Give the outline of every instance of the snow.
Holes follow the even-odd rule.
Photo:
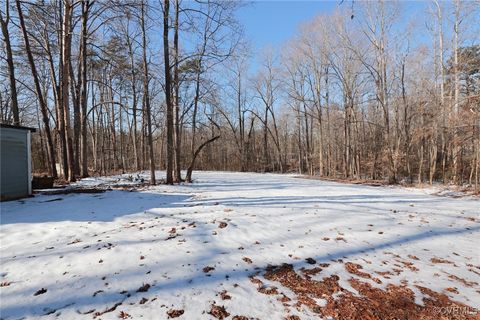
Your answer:
[[[420,305],[424,297],[415,285],[427,287],[474,308],[480,307],[480,292],[476,286],[469,286],[448,276],[452,275],[470,282],[480,282],[479,267],[480,204],[479,199],[442,197],[421,189],[406,189],[398,187],[378,187],[302,179],[289,175],[213,172],[198,172],[195,183],[170,186],[140,187],[136,190],[113,190],[102,193],[39,195],[32,198],[2,203],[0,235],[1,251],[1,292],[0,313],[2,319],[89,319],[121,302],[114,311],[102,314],[96,319],[118,319],[121,310],[134,318],[167,319],[167,310],[182,309],[185,313],[178,319],[211,319],[209,312],[212,304],[224,306],[231,316],[241,315],[263,319],[283,319],[286,314],[295,314],[305,319],[315,316],[307,308],[287,310],[275,296],[259,293],[248,277],[260,273],[269,265],[292,264],[296,270],[302,267],[313,267],[304,260],[311,257],[318,263],[330,263],[328,267],[314,277],[320,279],[335,274],[339,276],[341,286],[355,293],[347,280],[358,276],[346,272],[344,265],[346,261],[362,264],[364,272],[392,271],[392,266],[401,263],[402,272],[379,284],[370,279],[358,278],[382,289],[389,283],[399,284],[406,280],[415,294],[415,301]],[[143,173],[138,175],[91,178],[80,181],[72,187],[125,185],[133,187],[140,178],[148,179],[148,175]],[[262,279],[266,285],[276,286],[294,301],[295,295],[279,284]],[[222,300],[219,293],[225,290],[231,296],[231,300]],[[418,270],[407,269],[401,261],[412,263]],[[137,292],[145,283],[151,285],[146,292]],[[433,263],[431,258],[454,262]],[[48,289],[44,294],[33,295],[42,288]],[[446,291],[449,287],[457,288],[458,293]],[[215,268],[207,273],[202,270],[206,267]],[[252,264],[243,260],[250,257]],[[141,304],[142,297],[149,300]]]

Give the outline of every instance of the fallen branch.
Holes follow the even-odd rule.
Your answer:
[[[198,155],[205,146],[215,141],[220,138],[220,135],[217,135],[206,141],[201,144],[194,153],[193,157],[187,170],[186,179],[184,179],[188,182],[192,182],[191,175],[192,177],[192,173],[195,162]]]

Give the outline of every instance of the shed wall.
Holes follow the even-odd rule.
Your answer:
[[[25,197],[30,194],[29,167],[29,150],[28,131],[19,129],[0,127],[0,147],[1,159],[0,157],[1,174],[0,178],[1,182],[1,186],[0,190],[1,196],[1,200],[11,199]]]

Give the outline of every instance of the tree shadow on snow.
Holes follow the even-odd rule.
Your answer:
[[[126,305],[131,303],[136,304],[145,296],[151,298],[161,294],[171,295],[178,294],[180,290],[186,290],[194,288],[202,289],[213,285],[219,292],[222,288],[222,283],[228,283],[232,284],[245,279],[259,271],[263,273],[265,269],[271,262],[255,260],[254,264],[227,270],[221,264],[217,264],[225,253],[220,243],[212,243],[210,247],[206,248],[193,259],[169,259],[166,264],[180,268],[182,263],[188,262],[196,267],[196,271],[182,277],[171,278],[163,276],[164,265],[156,271],[154,266],[148,268],[156,282],[149,288],[148,292],[137,292],[138,288],[149,281],[143,269],[137,267],[124,270],[108,277],[111,281],[123,281],[136,284],[129,287],[123,287],[123,294],[118,290],[107,289],[96,297],[92,297],[92,292],[84,290],[71,290],[69,295],[64,293],[53,302],[41,302],[35,303],[19,301],[17,305],[1,309],[4,315],[24,316],[46,314],[55,309],[62,313],[62,308],[71,308],[79,312],[86,312],[96,305],[101,304],[102,308],[95,311],[102,311],[120,302]],[[423,240],[446,236],[455,236],[466,233],[479,232],[480,226],[476,227],[452,229],[440,228],[403,236],[398,238],[384,240],[374,244],[323,252],[311,257],[318,263],[329,263],[338,259],[352,259],[358,255],[362,255],[379,250],[390,249]],[[73,288],[87,282],[97,282],[101,284],[100,278],[105,273],[100,272],[84,277],[67,279],[61,284],[63,288],[67,284]],[[190,237],[199,237],[199,241],[203,239],[213,239],[207,234],[211,231],[206,229],[200,223]],[[304,262],[305,256],[300,260],[283,261],[293,265],[295,269],[303,267],[309,268],[313,266]],[[215,265],[216,269],[207,275],[202,271],[202,267],[207,265]],[[53,294],[59,284],[54,282],[45,284]],[[21,295],[30,293],[31,289],[25,289],[14,293]],[[151,242],[150,238],[138,242]],[[131,243],[124,243],[118,245],[131,245]]]
[[[160,193],[133,191],[126,191],[114,190],[102,193],[88,194],[78,194],[42,195],[26,199],[4,203],[2,203],[0,218],[0,224],[4,225],[20,223],[39,223],[68,221],[83,222],[98,221],[109,222],[119,217],[135,214],[140,214],[154,208],[169,208],[184,207],[191,195],[185,194]]]

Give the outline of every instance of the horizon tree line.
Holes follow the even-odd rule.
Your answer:
[[[34,171],[72,182],[81,177],[149,170],[152,184],[157,183],[154,170],[166,170],[166,184],[192,180],[193,169],[271,172],[292,172],[333,178],[415,183],[433,182],[478,185],[480,165],[480,47],[478,39],[478,3],[455,0],[450,2],[430,1],[422,22],[416,17],[406,17],[400,3],[386,1],[355,3],[352,9],[340,6],[335,12],[322,14],[302,24],[291,39],[280,47],[266,48],[254,54],[235,15],[242,2],[211,0],[138,0],[126,1],[66,0],[36,1],[6,0],[0,11],[3,44],[0,71],[0,116],[2,122],[35,126],[39,129],[32,142]]]

